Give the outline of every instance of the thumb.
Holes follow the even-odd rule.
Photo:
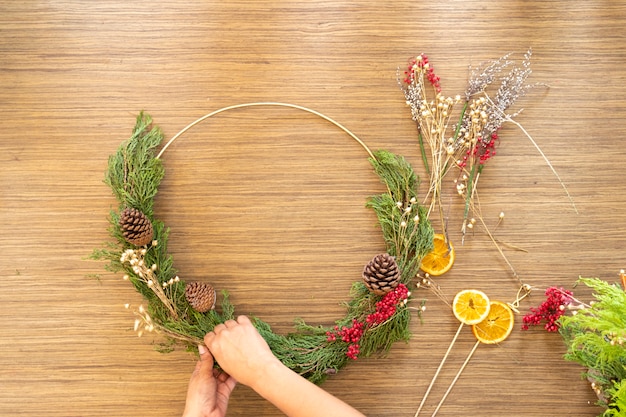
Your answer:
[[[206,346],[205,345],[199,344],[198,346],[198,350],[201,357],[207,353],[208,353],[208,350]]]
[[[194,370],[194,374],[206,373],[210,373],[212,370],[214,365],[214,361],[213,357],[207,348],[203,345],[199,345],[198,350],[200,357],[199,361],[197,361],[196,366]]]
[[[200,357],[200,361],[202,362],[209,361],[212,367],[213,363],[213,357],[206,346],[202,345],[198,345],[198,350]]]

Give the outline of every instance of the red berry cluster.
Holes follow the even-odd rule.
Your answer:
[[[499,137],[496,132],[491,134],[491,138],[489,142],[484,142],[481,140],[477,141],[482,146],[476,146],[472,149],[469,149],[463,159],[458,163],[459,167],[463,168],[467,166],[467,161],[470,155],[479,159],[479,164],[483,164],[493,156],[496,155],[495,144]]]
[[[360,347],[358,343],[362,337],[365,329],[364,324],[353,318],[352,326],[350,327],[343,326],[340,330],[338,326],[335,326],[333,331],[326,332],[327,342],[336,341],[338,336],[343,342],[345,342],[349,344],[347,353],[345,354],[352,359],[357,359],[360,352]]]
[[[359,343],[366,329],[366,325],[369,327],[382,323],[394,315],[397,310],[397,306],[402,303],[408,298],[409,292],[405,284],[400,284],[395,289],[385,295],[381,300],[376,303],[376,308],[375,312],[368,315],[366,319],[366,323],[353,319],[351,327],[344,326],[340,328],[336,325],[333,330],[326,333],[328,343],[340,340],[348,344],[348,349],[345,355],[351,359],[356,360],[360,352],[360,347]]]
[[[355,360],[357,359],[359,354],[360,354],[360,345],[355,343],[348,346],[348,349],[346,353],[346,356],[351,359]]]
[[[382,323],[394,315],[398,305],[408,298],[408,288],[403,284],[399,284],[395,289],[385,295],[381,300],[376,303],[376,308],[375,312],[368,315],[365,321],[370,325],[374,325]]]
[[[434,69],[429,63],[427,55],[422,54],[417,57],[409,60],[408,66],[406,71],[404,71],[405,77],[404,82],[407,84],[411,84],[415,79],[415,73],[414,68],[416,65],[420,68],[426,68],[426,77],[436,90],[437,92],[441,92],[440,77],[435,74]]]
[[[491,134],[490,142],[482,142],[482,151],[479,156],[479,164],[483,164],[493,156],[496,154],[495,147],[495,143],[499,138],[498,134],[495,132]],[[475,154],[478,154],[477,150],[475,150]]]
[[[529,308],[531,312],[523,317],[523,321],[522,330],[528,330],[530,326],[535,326],[540,325],[542,321],[546,322],[544,328],[549,332],[554,332],[558,331],[557,321],[564,313],[567,305],[571,303],[573,294],[571,291],[555,287],[551,287],[545,290],[546,300],[537,308],[533,307]]]

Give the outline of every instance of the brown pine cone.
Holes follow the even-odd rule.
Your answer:
[[[210,284],[199,282],[191,282],[186,284],[185,289],[185,297],[194,310],[204,313],[214,308],[216,299],[216,294],[214,289]]]
[[[400,281],[400,271],[394,257],[386,253],[375,256],[365,267],[362,276],[366,287],[375,294],[382,295],[391,291],[399,285]]]
[[[148,244],[152,241],[154,234],[152,223],[144,213],[134,208],[125,208],[120,215],[120,219],[119,224],[122,230],[122,235],[126,241],[136,246],[143,246]]]

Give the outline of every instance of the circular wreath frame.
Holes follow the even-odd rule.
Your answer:
[[[235,308],[229,300],[228,292],[223,289],[219,308],[200,313],[192,308],[185,296],[185,281],[179,278],[167,248],[169,229],[155,217],[153,207],[159,185],[165,174],[161,157],[169,145],[187,130],[210,117],[227,110],[261,105],[290,107],[317,115],[345,131],[368,152],[373,169],[387,188],[386,192],[369,198],[366,205],[376,212],[388,253],[395,258],[400,274],[400,286],[385,295],[376,295],[360,280],[353,283],[349,299],[345,304],[347,313],[332,326],[312,326],[296,318],[294,331],[286,335],[275,334],[268,323],[254,317],[253,324],[268,343],[273,353],[288,367],[317,385],[346,365],[350,359],[387,351],[395,341],[410,339],[409,325],[411,314],[407,305],[411,297],[407,285],[417,274],[421,259],[433,248],[433,231],[425,209],[417,201],[419,179],[405,158],[384,150],[373,152],[357,137],[339,123],[316,111],[292,104],[263,102],[241,104],[220,109],[198,119],[183,129],[156,152],[165,137],[159,127],[153,125],[151,116],[142,112],[138,115],[131,137],[120,145],[116,153],[109,157],[105,181],[119,202],[118,210],[111,209],[109,232],[114,241],[94,251],[92,258],[108,260],[107,270],[123,275],[147,301],[147,307],[140,306],[136,312],[135,329],[139,334],[149,330],[164,335],[167,342],[160,345],[163,351],[172,350],[177,343],[192,349],[202,343],[203,336],[218,324],[235,317]],[[154,233],[152,242],[144,246],[136,246],[125,239],[120,223],[120,214],[127,208],[137,209],[150,220]]]

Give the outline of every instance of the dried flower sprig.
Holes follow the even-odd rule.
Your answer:
[[[180,317],[170,294],[166,294],[168,287],[168,282],[161,283],[155,273],[157,269],[157,263],[148,266],[145,261],[145,256],[148,250],[147,248],[128,248],[122,254],[120,258],[120,263],[124,266],[130,267],[133,273],[132,276],[124,275],[124,278],[129,279],[134,277],[144,282],[149,289],[151,289],[170,313],[172,318],[176,320]],[[171,284],[181,281],[177,276],[171,279]],[[153,241],[153,246],[157,245],[158,241]]]
[[[163,325],[158,321],[153,320],[151,316],[142,304],[133,312],[137,317],[134,322],[133,330],[136,332],[138,337],[142,337],[145,332],[152,333],[157,333],[174,340],[188,344],[190,346],[196,346],[204,342],[201,337],[196,337],[193,335],[173,330]],[[129,302],[123,306],[127,309],[131,309]]]
[[[466,99],[460,119],[460,123],[456,127],[456,133],[453,137],[448,149],[455,156],[460,172],[456,190],[465,198],[465,206],[463,219],[462,232],[465,233],[469,216],[476,217],[474,202],[479,179],[486,162],[496,155],[496,143],[500,141],[499,131],[504,123],[510,121],[522,111],[520,110],[512,114],[507,114],[508,109],[534,85],[527,84],[527,78],[531,75],[530,60],[532,50],[528,50],[519,66],[509,59],[511,53],[493,61],[482,64],[477,68],[471,71],[465,95]],[[500,84],[497,90],[493,95],[488,92],[488,88],[499,79]],[[507,74],[498,78],[503,71],[512,66]]]
[[[470,100],[470,98],[485,91],[487,87],[493,83],[499,75],[508,67],[514,63],[513,61],[508,59],[513,53],[509,53],[499,58],[494,60],[485,61],[481,63],[476,67],[469,66],[469,71],[468,84],[465,93],[466,102]]]
[[[433,68],[425,54],[421,54],[409,61],[402,84],[407,105],[410,107],[413,119],[417,124],[420,147],[424,164],[430,177],[430,186],[425,198],[424,203],[430,199],[429,209],[427,213],[429,217],[435,208],[438,207],[443,230],[445,230],[441,200],[443,179],[448,171],[453,165],[453,156],[448,150],[448,142],[446,137],[454,106],[461,101],[461,96],[447,97],[441,94],[440,78],[436,75]],[[426,151],[427,147],[430,151],[430,164]],[[433,87],[430,90],[427,86]]]
[[[444,294],[439,284],[436,283],[429,274],[425,273],[424,275],[418,275],[417,279],[416,288],[422,288],[426,289],[430,291],[440,300],[449,307],[452,307],[450,299]]]

